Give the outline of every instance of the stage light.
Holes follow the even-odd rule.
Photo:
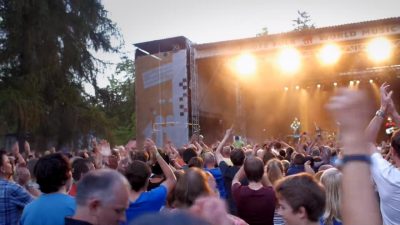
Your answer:
[[[366,50],[368,54],[369,58],[376,62],[380,62],[385,60],[389,58],[391,56],[392,50],[392,45],[390,41],[388,39],[380,37],[381,38],[376,38],[371,41],[367,44]]]
[[[317,88],[321,88],[321,85],[319,84],[317,84]]]
[[[295,90],[297,90],[301,89],[300,88],[299,84],[298,86],[297,84],[295,88],[297,89]]]
[[[372,78],[371,80],[370,78],[369,83],[372,84],[373,82]]]
[[[256,70],[256,61],[254,56],[250,54],[246,53],[241,55],[237,58],[235,63],[236,69],[240,75],[247,75],[254,74],[254,73]]]
[[[284,87],[284,90],[287,91],[288,91],[289,88],[288,87]]]
[[[360,80],[357,80],[356,83],[359,84],[360,84]]]
[[[333,64],[337,62],[341,55],[341,53],[340,49],[337,45],[331,44],[327,44],[329,45],[325,45],[320,51],[318,56],[320,60],[323,64],[329,65]]]
[[[332,84],[336,87],[338,85],[337,82],[335,82]]]
[[[292,74],[298,71],[300,67],[301,60],[300,59],[300,55],[299,51],[292,47],[287,47],[282,49],[278,56],[278,64],[283,72]]]
[[[351,80],[349,83],[350,86],[353,86],[354,85],[354,81]]]

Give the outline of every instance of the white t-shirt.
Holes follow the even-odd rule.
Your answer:
[[[373,179],[377,187],[379,193],[380,201],[380,208],[384,225],[400,225],[400,170],[394,166],[382,157],[380,153],[375,153],[371,155],[372,162],[372,166],[371,171]]]

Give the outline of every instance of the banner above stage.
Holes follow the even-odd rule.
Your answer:
[[[400,35],[400,18],[392,18],[360,23],[313,29],[312,30],[298,31],[280,34],[267,35],[259,37],[227,41],[211,43],[201,44],[195,46],[196,52],[196,59],[236,54],[244,52],[249,52],[268,51],[281,48],[285,46],[302,47],[324,44],[324,43],[341,42],[354,41],[383,36],[389,37]]]

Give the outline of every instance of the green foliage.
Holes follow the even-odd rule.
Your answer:
[[[109,79],[109,85],[105,88],[99,90],[98,101],[99,99],[99,106],[101,109],[107,116],[112,123],[111,130],[111,135],[109,139],[112,144],[124,145],[131,139],[135,137],[135,99],[134,80],[135,72],[133,60],[130,60],[127,56],[123,56],[120,63],[117,64],[116,69],[116,74],[124,76],[123,77],[122,81],[113,75]]]
[[[257,37],[268,35],[268,28],[267,27],[263,27],[261,32],[256,34],[256,38]]]
[[[305,11],[301,11],[299,10],[297,11],[298,15],[297,19],[293,20],[292,20],[294,28],[294,31],[300,31],[304,30],[315,29],[315,26],[313,22],[312,24],[311,16]]]
[[[45,148],[48,143],[55,143],[58,147],[67,146],[71,147],[76,144],[78,139],[91,131],[99,135],[109,136],[109,130],[110,122],[107,118],[107,114],[101,111],[97,105],[97,99],[86,94],[83,87],[83,83],[89,83],[94,87],[97,98],[98,92],[96,74],[104,68],[105,64],[93,56],[91,52],[100,50],[110,52],[117,52],[119,46],[113,46],[114,37],[117,41],[120,36],[115,24],[107,18],[107,12],[103,7],[100,0],[0,0],[0,118],[4,120],[0,125],[0,134],[15,133],[20,136],[28,132],[34,134],[36,147]]]

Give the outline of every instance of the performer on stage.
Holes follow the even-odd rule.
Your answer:
[[[300,137],[300,132],[301,124],[297,117],[295,117],[295,118],[291,125],[290,126],[293,131],[293,136],[295,141],[297,141]]]
[[[385,131],[388,136],[391,137],[392,133],[396,130],[398,129],[395,123],[393,122],[391,117],[389,117],[388,116],[387,121],[385,124]]]

